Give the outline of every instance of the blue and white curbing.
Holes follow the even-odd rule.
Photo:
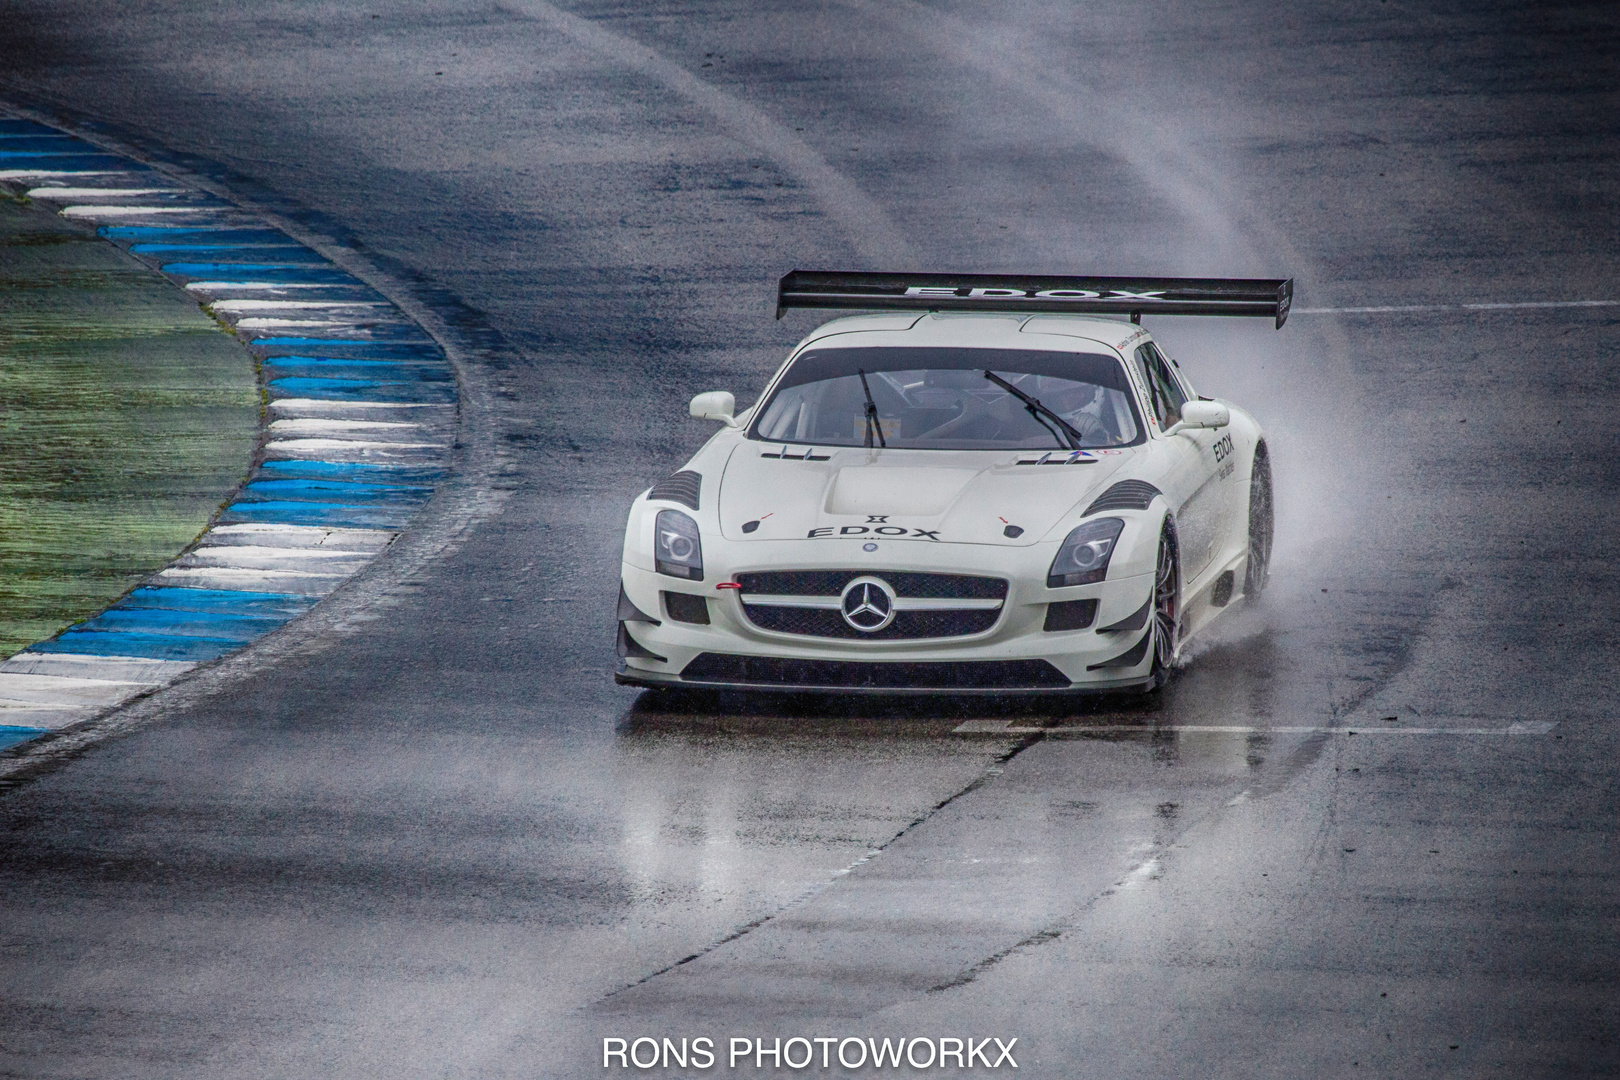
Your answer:
[[[244,342],[258,360],[268,404],[261,446],[246,482],[196,545],[102,613],[0,662],[0,748],[90,719],[243,647],[302,614],[383,551],[432,495],[445,472],[456,429],[457,393],[453,368],[439,345],[390,301],[316,252],[227,201],[185,187],[151,168],[30,120],[0,118],[0,182],[38,202],[58,205],[61,216],[96,224],[98,233],[182,286]]]

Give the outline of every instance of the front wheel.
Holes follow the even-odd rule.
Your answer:
[[[1154,593],[1153,624],[1153,650],[1152,673],[1155,687],[1163,685],[1174,662],[1178,645],[1179,623],[1179,595],[1180,585],[1178,540],[1173,520],[1167,516],[1162,528],[1157,557]]]
[[[1251,476],[1249,508],[1248,553],[1244,586],[1246,602],[1250,604],[1257,602],[1267,582],[1274,534],[1274,518],[1272,480],[1268,452],[1262,442],[1257,446]]]

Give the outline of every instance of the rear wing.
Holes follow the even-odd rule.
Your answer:
[[[1144,315],[1273,316],[1278,329],[1285,322],[1292,300],[1293,279],[1150,278],[818,272],[794,270],[779,280],[777,319],[789,308],[1128,314],[1135,323]]]

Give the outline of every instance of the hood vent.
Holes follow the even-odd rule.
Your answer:
[[[686,506],[695,511],[700,509],[701,474],[688,470],[682,470],[676,472],[653,486],[648,495],[649,500],[664,500],[676,502]]]
[[[830,460],[830,454],[815,455],[813,447],[806,447],[802,453],[791,453],[785,445],[776,451],[762,451],[759,456],[763,458],[769,458],[787,460],[822,461]]]
[[[1076,464],[1094,464],[1100,459],[1084,450],[1075,450],[1066,454],[1062,451],[1048,452],[1037,457],[1025,457],[1017,460],[1017,465],[1053,465]]]
[[[1116,510],[1147,510],[1154,498],[1161,494],[1160,490],[1145,481],[1135,480],[1124,480],[1113,485],[1087,507],[1083,516],[1088,516],[1097,512]]]

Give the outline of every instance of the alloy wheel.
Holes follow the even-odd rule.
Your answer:
[[[1267,582],[1274,534],[1274,509],[1269,456],[1263,443],[1257,447],[1251,478],[1251,488],[1249,506],[1248,555],[1244,586],[1247,603],[1253,603],[1258,600]]]
[[[1173,521],[1167,517],[1162,530],[1157,560],[1154,592],[1153,669],[1161,682],[1173,663],[1178,643],[1179,621],[1179,560],[1177,538]]]

